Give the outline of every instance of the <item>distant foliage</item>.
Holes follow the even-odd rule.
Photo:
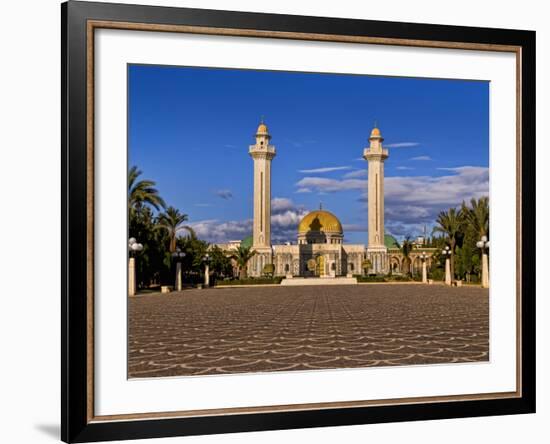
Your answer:
[[[249,261],[257,252],[250,247],[239,245],[235,251],[231,253],[231,257],[235,260],[239,269],[239,277],[242,281],[247,278],[247,265]]]
[[[482,197],[478,199],[472,198],[468,205],[464,201],[459,210],[452,208],[439,214],[433,233],[440,236],[434,236],[431,240],[433,247],[437,248],[428,277],[435,280],[443,280],[445,272],[445,259],[440,251],[449,245],[451,253],[451,274],[453,279],[459,279],[468,282],[479,282],[481,270],[481,251],[476,245],[483,235],[489,237],[489,197]]]
[[[233,269],[230,258],[219,248],[197,238],[195,233],[191,227],[183,224],[188,220],[188,216],[175,207],[167,206],[156,188],[155,182],[147,179],[140,179],[142,172],[134,165],[128,172],[128,236],[134,238],[143,245],[143,249],[136,257],[136,278],[138,287],[142,289],[160,285],[174,285],[176,261],[172,254],[178,249],[186,255],[181,259],[182,265],[184,286],[203,282],[204,270],[203,256],[208,252],[211,258],[210,269],[213,281],[228,277],[232,277]]]

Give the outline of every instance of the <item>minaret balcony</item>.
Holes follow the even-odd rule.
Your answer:
[[[270,158],[272,158],[276,155],[275,147],[271,145],[253,145],[249,146],[249,154],[253,156],[259,155],[257,156],[265,155]]]
[[[377,149],[365,148],[363,154],[363,158],[367,160],[384,160],[388,158],[389,154],[387,149]]]

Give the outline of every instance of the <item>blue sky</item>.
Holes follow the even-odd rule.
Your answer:
[[[296,240],[296,227],[300,217],[320,205],[337,215],[344,226],[346,242],[367,242],[366,163],[361,157],[373,125],[377,121],[390,154],[385,164],[386,186],[386,231],[398,237],[421,234],[425,224],[430,231],[437,213],[466,199],[489,194],[489,82],[474,81],[380,77],[371,76],[129,65],[129,164],[139,166],[145,178],[154,180],[166,201],[188,215],[199,236],[213,242],[244,238],[251,230],[252,206],[252,160],[248,154],[248,146],[254,143],[253,135],[263,115],[278,153],[272,163],[273,233],[275,241]]]

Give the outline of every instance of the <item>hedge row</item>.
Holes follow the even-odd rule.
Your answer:
[[[413,279],[407,276],[399,275],[388,276],[372,275],[368,276],[358,275],[353,276],[356,278],[358,282],[376,282],[380,283],[387,282],[406,282],[413,281]]]
[[[275,277],[273,278],[253,278],[241,279],[225,280],[221,280],[216,282],[216,286],[239,285],[255,285],[276,284],[280,284],[283,278],[284,277]]]

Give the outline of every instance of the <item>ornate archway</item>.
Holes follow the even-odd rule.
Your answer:
[[[412,267],[412,271],[413,275],[420,275],[422,272],[422,261],[420,257],[418,256],[417,256],[413,258]]]
[[[401,263],[399,258],[395,256],[392,256],[390,260],[390,269],[392,273],[399,273],[401,268]]]

